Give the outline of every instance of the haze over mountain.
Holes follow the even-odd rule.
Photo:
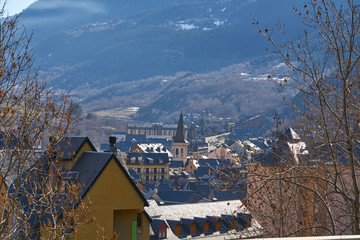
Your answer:
[[[273,26],[280,20],[286,23],[291,36],[300,31],[300,27],[292,13],[292,1],[286,0],[114,0],[97,1],[93,0],[38,0],[23,12],[20,19],[27,29],[33,30],[36,65],[40,65],[42,74],[51,86],[64,89],[72,89],[77,93],[84,89],[94,90],[118,85],[126,82],[131,83],[145,93],[148,89],[141,89],[144,84],[135,84],[156,76],[175,76],[179,72],[189,72],[196,74],[215,72],[230,65],[242,63],[265,55],[266,40],[261,37],[256,27],[251,24],[254,18],[269,26]],[[94,101],[106,98],[105,93],[100,96],[96,94],[91,97],[83,95],[79,96],[88,105],[90,98]],[[145,95],[141,107],[159,100],[159,95],[152,99]],[[202,85],[197,85],[193,89],[199,89],[199,96],[209,96],[215,92],[201,91]],[[154,86],[159,94],[167,94]],[[265,67],[266,62],[257,61]],[[226,105],[226,97],[221,104]],[[242,114],[241,110],[235,114]]]

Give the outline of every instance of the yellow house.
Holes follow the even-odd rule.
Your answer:
[[[65,157],[59,161],[59,165],[63,167],[63,170],[71,174],[82,187],[81,196],[80,200],[89,205],[91,214],[94,218],[94,221],[86,225],[73,234],[74,239],[113,239],[115,235],[120,239],[150,239],[150,223],[151,219],[144,210],[144,206],[148,206],[148,203],[131,178],[114,154],[105,152],[96,152],[96,150],[87,137],[72,137],[59,144],[60,148],[60,154]]]

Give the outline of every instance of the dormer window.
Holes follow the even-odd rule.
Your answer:
[[[134,157],[133,156],[130,160],[133,165],[136,161],[136,158]]]

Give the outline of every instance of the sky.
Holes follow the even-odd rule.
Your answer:
[[[7,7],[8,13],[9,15],[13,15],[19,13],[24,9],[30,5],[32,3],[36,1],[37,0],[7,0],[7,4],[6,9]]]

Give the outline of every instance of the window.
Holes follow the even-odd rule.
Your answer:
[[[141,173],[141,168],[137,168],[137,173]]]
[[[164,175],[165,171],[165,168],[162,168],[161,170],[161,174],[162,172]]]
[[[138,213],[137,216],[137,227],[141,227],[141,213]]]
[[[178,156],[179,154],[179,150],[177,148],[176,151],[175,155]]]
[[[157,172],[157,169],[155,167],[154,169],[154,174],[158,173]]]
[[[183,150],[185,149],[181,148],[181,157],[185,156],[184,155],[184,151]]]
[[[146,176],[145,179],[147,181],[149,181],[149,176]]]
[[[149,168],[146,168],[146,172],[148,175],[149,172]]]
[[[154,181],[157,181],[157,176],[154,176]]]

